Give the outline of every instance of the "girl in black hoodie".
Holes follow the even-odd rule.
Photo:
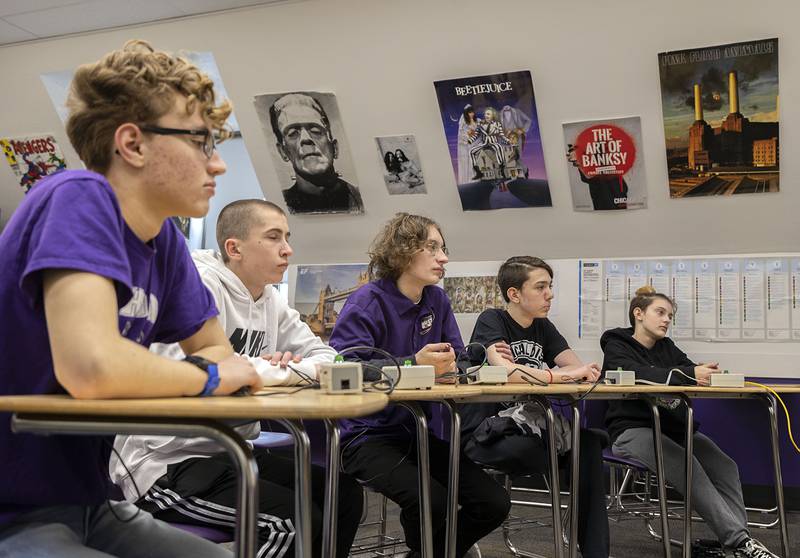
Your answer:
[[[629,310],[630,328],[618,328],[604,332],[600,342],[604,353],[603,370],[635,370],[637,379],[676,385],[708,385],[711,374],[718,371],[718,363],[695,364],[666,336],[676,307],[671,299],[648,286],[638,289]],[[694,452],[692,494],[695,510],[706,522],[724,546],[735,550],[736,557],[778,558],[759,542],[750,537],[737,464],[711,440],[697,430],[697,424],[692,424]],[[611,401],[606,416],[606,425],[613,440],[613,453],[643,462],[651,470],[655,470],[655,461],[651,412],[645,402],[635,400]],[[684,495],[685,490],[683,442],[687,426],[685,409],[679,405],[679,400],[659,401],[663,443],[666,480]]]

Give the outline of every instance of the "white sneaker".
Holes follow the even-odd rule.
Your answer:
[[[778,555],[771,552],[761,543],[755,539],[751,538],[747,538],[738,548],[735,549],[735,556],[738,558],[780,558]]]

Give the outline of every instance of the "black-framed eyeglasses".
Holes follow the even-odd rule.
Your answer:
[[[203,138],[203,143],[195,142],[201,149],[205,156],[210,160],[216,148],[216,138],[214,134],[208,130],[200,130],[184,129],[168,128],[148,125],[138,126],[143,131],[160,135],[186,135]]]

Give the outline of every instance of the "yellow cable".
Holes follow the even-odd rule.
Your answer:
[[[768,386],[755,382],[750,381],[746,381],[745,384],[750,385],[757,386],[765,389],[775,396],[780,403],[785,413],[787,421],[787,428],[789,437],[794,447],[799,454],[800,452],[800,448],[795,441],[793,437],[791,426],[791,419],[787,408],[785,404],[778,393]]]

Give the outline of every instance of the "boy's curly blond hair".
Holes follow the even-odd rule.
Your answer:
[[[125,123],[152,124],[174,106],[176,93],[187,97],[187,113],[191,115],[197,106],[213,129],[227,137],[224,125],[233,108],[226,99],[216,106],[212,80],[194,64],[182,57],[155,50],[145,41],[131,40],[120,49],[109,53],[95,63],[81,65],[76,71],[70,87],[67,103],[69,117],[66,126],[69,139],[81,159],[88,168],[102,173],[108,170],[113,152],[113,137],[118,127]]]
[[[397,213],[385,226],[372,242],[368,253],[370,258],[368,270],[370,279],[381,279],[386,278],[394,280],[398,279],[410,262],[414,254],[421,250],[428,238],[430,225],[435,227],[444,238],[441,229],[437,223],[427,217],[405,213]]]

